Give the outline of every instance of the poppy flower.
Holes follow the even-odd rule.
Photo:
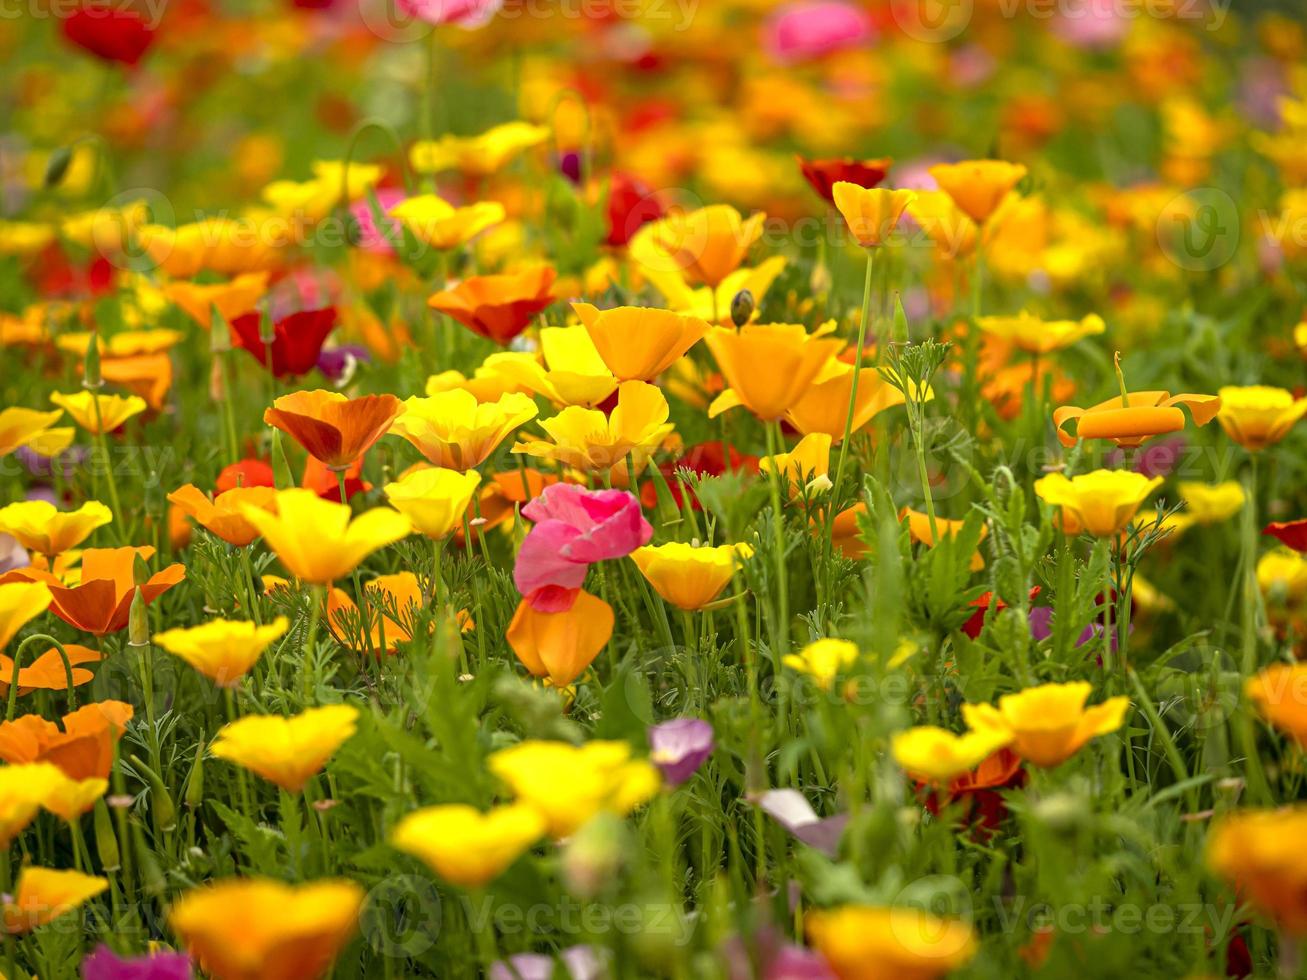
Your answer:
[[[75,511],[58,511],[53,504],[43,500],[19,501],[0,509],[0,533],[6,533],[17,539],[24,548],[42,554],[48,559],[78,546],[98,528],[108,524],[114,519],[110,509],[98,501],[88,501]]]
[[[1092,738],[1119,730],[1130,707],[1129,698],[1122,696],[1110,698],[1098,705],[1086,709],[1085,702],[1094,689],[1088,681],[1074,682],[1045,684],[1001,697],[997,708],[988,704],[964,704],[962,708],[964,720],[973,731],[1009,735],[1012,749],[1025,760],[1044,768],[1056,767],[1073,755]]]
[[[275,490],[269,486],[238,486],[220,493],[211,500],[194,485],[188,484],[167,495],[167,499],[183,513],[208,531],[234,547],[246,547],[259,536],[259,531],[245,517],[245,507],[252,506],[270,511],[275,505],[276,497]]]
[[[80,581],[76,586],[65,586],[54,574],[34,569],[25,569],[9,574],[38,579],[46,583],[53,597],[51,611],[75,628],[100,637],[127,627],[131,603],[139,591],[146,605],[183,580],[187,571],[181,563],[175,563],[151,575],[145,582],[137,584],[136,575],[137,559],[148,561],[154,554],[154,547],[129,547],[93,548],[82,551]]]
[[[66,691],[68,686],[68,671],[58,648],[50,647],[46,652],[25,663],[19,670],[18,681],[18,694],[24,695],[34,690]],[[74,686],[82,686],[95,679],[92,672],[78,665],[89,663],[98,663],[101,659],[99,652],[87,647],[65,642],[63,649],[67,657]],[[0,653],[0,695],[7,695],[13,673],[13,659]],[[0,592],[6,587],[0,585]]]
[[[100,3],[84,3],[62,20],[62,32],[67,40],[103,60],[135,67],[149,49],[154,37],[154,28],[137,12],[120,4]]]
[[[107,700],[90,704],[63,716],[59,725],[34,714],[23,715],[13,720],[0,723],[0,759],[13,765],[42,762],[51,763],[71,780],[103,779],[109,775],[114,759],[115,748],[134,712],[132,706],[123,702]]]
[[[228,465],[221,470],[215,482],[215,494],[220,494],[238,487],[275,487],[275,479],[271,465],[266,460],[249,458]]]
[[[1230,812],[1215,821],[1207,836],[1206,865],[1233,887],[1242,901],[1247,901],[1276,924],[1287,935],[1298,938],[1307,934],[1307,855],[1301,846],[1301,834],[1307,833],[1307,806],[1300,803],[1276,809],[1249,809]]]
[[[990,218],[1013,188],[1026,176],[1027,169],[1024,165],[994,160],[973,160],[950,164],[939,164],[929,168],[929,173],[935,180],[939,188],[949,195],[958,207],[978,224],[982,225]]]
[[[1079,320],[1045,320],[1026,311],[1013,316],[980,316],[975,321],[982,331],[1001,340],[1011,342],[1024,351],[1034,354],[1044,354],[1067,347],[1085,337],[1102,334],[1106,327],[1101,317],[1091,314]]]
[[[291,793],[299,793],[311,777],[318,773],[339,747],[355,733],[359,711],[350,705],[336,704],[323,707],[310,708],[292,717],[249,715],[228,724],[219,730],[211,747],[213,755],[253,772]]]
[[[260,335],[262,318],[258,312],[245,313],[229,322],[233,344],[249,353],[259,364],[270,368],[276,378],[298,377],[308,373],[316,367],[325,340],[337,324],[337,311],[333,306],[320,309],[297,312],[275,321],[273,339],[270,352]]]
[[[366,456],[361,456],[342,470],[334,470],[310,454],[306,460],[304,470],[299,484],[301,488],[312,490],[325,500],[338,503],[351,501],[357,494],[370,492],[374,485],[361,478]],[[341,477],[343,477],[345,497],[343,501],[341,495]]]
[[[759,212],[745,219],[730,205],[712,205],[691,212],[670,216],[647,226],[651,242],[663,256],[661,267],[679,271],[688,281],[714,287],[742,264],[754,242],[761,236],[766,216]]]
[[[1307,665],[1299,664],[1276,663],[1266,668],[1245,682],[1244,689],[1247,697],[1270,724],[1292,738],[1300,748],[1307,748]]]
[[[817,494],[829,489],[829,470],[831,437],[823,433],[815,433],[803,437],[791,451],[760,457],[759,462],[759,472],[777,472],[789,486],[791,495],[797,497],[806,494]]]
[[[958,735],[935,726],[925,725],[895,733],[891,740],[891,752],[896,762],[911,776],[937,786],[945,785],[976,767],[985,759],[1008,744],[1014,738],[1009,731],[992,729],[979,731],[971,731]]]
[[[42,805],[67,777],[55,766],[47,762],[27,763],[22,762],[0,767],[0,846],[8,847],[12,842],[34,819]]]
[[[223,321],[230,322],[256,307],[257,301],[267,293],[269,275],[265,270],[240,274],[229,281],[214,283],[198,283],[182,280],[166,283],[161,288],[166,296],[193,319],[203,329],[210,330],[215,308]]]
[[[310,455],[332,469],[344,469],[353,463],[390,429],[403,410],[401,400],[390,394],[361,396],[351,399],[340,393],[321,389],[296,392],[277,398],[264,413],[264,421],[294,438]]]
[[[386,215],[398,221],[418,240],[438,250],[450,250],[465,244],[486,229],[503,222],[506,216],[503,205],[495,201],[479,202],[464,206],[456,206],[433,194],[427,194],[409,198],[390,208]]]
[[[406,536],[412,531],[409,520],[397,512],[384,508],[376,508],[354,517],[348,504],[325,501],[310,489],[296,488],[276,492],[276,514],[252,505],[244,505],[245,516],[263,536],[267,545],[293,575],[308,583],[326,585],[351,573],[369,554]]]
[[[0,649],[4,649],[26,623],[42,613],[51,605],[52,595],[46,583],[39,581],[27,581],[17,578],[6,578],[0,585]]]
[[[192,971],[189,957],[182,953],[173,952],[165,949],[134,957],[119,957],[108,945],[101,943],[94,951],[83,959],[80,965],[82,980],[192,980]]]
[[[613,172],[609,179],[606,207],[607,232],[604,243],[615,248],[624,248],[639,229],[650,222],[662,218],[664,214],[663,206],[655,193],[637,178],[621,172]]]
[[[1266,525],[1262,533],[1275,537],[1285,545],[1300,553],[1307,553],[1307,519],[1300,519],[1289,522],[1272,522]]]
[[[703,546],[681,542],[673,542],[657,546],[645,546],[632,551],[630,557],[642,574],[664,600],[684,611],[701,610],[717,599],[730,582],[740,562],[752,555],[752,548],[746,544]]]
[[[544,143],[551,136],[548,127],[517,121],[496,126],[477,135],[469,137],[447,134],[436,140],[418,141],[410,149],[410,161],[415,171],[422,173],[436,173],[448,170],[457,170],[465,176],[486,177],[496,173],[525,150]],[[498,5],[474,0],[404,0],[411,4],[455,8],[463,5],[489,7]]]
[[[812,383],[844,344],[841,340],[824,337],[835,327],[832,323],[810,334],[799,324],[747,324],[737,330],[715,326],[707,333],[705,340],[729,386],[709,407],[709,416],[714,417],[731,408],[742,405],[765,421],[781,419],[808,392]]]
[[[517,804],[497,806],[484,813],[464,804],[448,804],[421,809],[405,815],[395,827],[390,838],[393,847],[417,857],[443,879],[465,888],[480,888],[496,878],[545,833],[546,821],[531,805]]]
[[[675,426],[668,421],[670,409],[661,388],[640,381],[627,381],[619,385],[616,406],[610,413],[571,405],[540,424],[550,438],[529,437],[513,445],[513,452],[551,460],[587,473],[609,474],[615,484],[625,486],[644,468],[652,454],[659,449]],[[635,469],[635,474],[628,473],[628,456]]]
[[[546,326],[539,331],[541,359],[527,352],[503,352],[491,354],[477,370],[475,381],[503,378],[502,391],[518,390],[543,397],[559,407],[574,405],[594,407],[607,400],[617,388],[618,380],[606,364],[585,326],[563,328]]]
[[[87,389],[72,394],[56,393],[50,396],[50,401],[65,410],[83,430],[93,434],[104,434],[118,429],[128,420],[146,410],[148,404],[138,396],[127,396],[96,394]]]
[[[20,871],[13,896],[5,896],[3,907],[4,928],[11,935],[22,934],[49,923],[71,911],[108,889],[109,883],[106,878],[87,875],[77,871],[56,870],[26,865]]]
[[[877,980],[884,977],[910,977],[914,980],[931,980],[942,977],[969,962],[979,949],[974,930],[963,921],[943,919],[913,907],[882,907],[845,905],[834,908],[809,911],[804,918],[804,927],[810,941],[840,980]]]
[[[1179,535],[1192,526],[1210,526],[1229,520],[1241,511],[1246,501],[1243,486],[1237,481],[1230,480],[1215,484],[1209,484],[1180,480],[1176,488],[1185,504],[1184,511],[1171,514],[1164,518],[1162,526]]]
[[[935,533],[939,532],[943,537],[954,537],[960,532],[965,522],[963,519],[948,519],[936,515],[933,529],[929,513],[906,508],[901,509],[899,516],[901,521],[907,521],[910,539],[929,548],[934,547],[936,542]],[[970,570],[974,572],[983,568],[985,564],[982,554],[977,550],[971,557],[969,564]],[[982,526],[981,535],[982,542],[988,534],[988,526]]]
[[[9,407],[0,412],[0,458],[8,455],[21,447],[30,447],[45,456],[56,455],[66,449],[73,439],[73,428],[51,428],[63,413],[61,409],[45,412],[19,407]]]
[[[1007,604],[1001,599],[995,599],[993,593],[987,591],[969,604],[977,609],[959,629],[972,640],[977,639],[991,611],[996,614],[1007,608]],[[1034,586],[1029,590],[1028,600],[1032,601],[1039,595],[1042,590],[1040,586]]]
[[[1195,394],[1172,395],[1165,391],[1128,392],[1125,403],[1119,395],[1086,409],[1064,405],[1053,412],[1053,421],[1060,443],[1069,448],[1081,439],[1107,439],[1124,448],[1136,448],[1150,437],[1180,431],[1185,427],[1185,417],[1179,406],[1188,408],[1195,424],[1204,425],[1217,415],[1222,403],[1218,396]],[[1065,426],[1073,420],[1076,424],[1075,435],[1067,433]]]
[[[1147,496],[1163,482],[1161,477],[1149,479],[1138,473],[1122,471],[1098,470],[1070,478],[1060,473],[1050,473],[1036,481],[1034,487],[1037,496],[1058,510],[1060,526],[1064,533],[1077,534],[1083,531],[1098,537],[1115,537],[1127,528]]]
[[[490,770],[509,787],[519,802],[531,805],[545,817],[548,835],[554,839],[569,837],[598,813],[609,813],[624,816],[651,798],[661,784],[658,770],[647,761],[632,759],[630,746],[626,742],[601,740],[591,741],[579,746],[559,741],[526,740],[490,754],[487,762]]]
[[[183,661],[221,687],[236,687],[254,665],[267,647],[286,633],[290,623],[284,616],[280,616],[263,627],[251,622],[239,622],[215,619],[195,627],[170,629],[153,636],[154,643]]]
[[[519,604],[505,634],[509,646],[532,675],[543,679],[552,687],[565,688],[586,670],[610,639],[614,624],[614,612],[608,603],[581,590],[575,596],[569,608],[555,611],[540,611],[525,597]]]
[[[291,885],[260,878],[230,878],[186,891],[168,910],[168,924],[206,975],[220,980],[318,980],[330,971],[332,962],[357,930],[365,894],[360,886],[351,881],[323,880]]]
[[[427,301],[430,307],[449,316],[475,333],[505,347],[529,325],[532,318],[552,304],[554,300],[552,289],[556,276],[555,270],[548,266],[538,266],[522,272],[498,275],[474,276],[462,280],[457,286],[433,294]]]
[[[625,306],[601,311],[589,303],[573,303],[572,307],[580,319],[604,363],[619,381],[638,380],[652,382],[699,341],[709,329],[709,325],[701,319],[664,310]]]
[[[971,253],[978,241],[978,226],[969,216],[954,204],[952,198],[942,191],[918,191],[907,208],[908,215],[926,234],[940,254],[949,259],[954,259]]]
[[[404,571],[397,573],[377,576],[367,581],[363,586],[370,599],[371,608],[367,623],[371,637],[361,636],[358,627],[362,623],[356,604],[345,591],[335,587],[328,592],[327,623],[333,634],[340,643],[361,652],[371,650],[393,655],[398,651],[398,644],[411,642],[414,613],[426,603],[416,574]],[[460,612],[456,618],[463,632],[474,626],[464,611]]]
[[[1001,790],[1022,786],[1027,779],[1021,758],[1009,748],[1005,747],[990,755],[971,771],[957,776],[945,788],[931,788],[925,795],[924,805],[933,814],[938,814],[945,803],[955,806],[960,803],[966,806],[960,818],[975,830],[985,833],[994,831],[1006,815],[1008,810]]]
[[[829,690],[837,676],[854,665],[861,655],[858,647],[850,641],[836,638],[822,638],[808,644],[797,654],[787,654],[782,657],[782,663],[791,669],[808,676],[820,689]]]
[[[758,473],[758,457],[742,454],[733,446],[728,446],[719,441],[711,441],[698,444],[687,449],[678,459],[660,464],[659,468],[668,484],[668,488],[677,507],[684,506],[682,486],[677,476],[678,471],[683,470],[706,476],[721,476],[729,472]],[[658,504],[657,488],[653,481],[645,481],[641,489],[641,502],[644,507],[652,509]],[[695,494],[690,496],[689,503],[694,511],[703,509]]]
[[[475,471],[462,472],[435,467],[415,469],[383,487],[388,500],[400,513],[408,517],[416,531],[434,540],[444,539],[461,526],[480,481],[480,475]]]
[[[1282,440],[1290,430],[1307,412],[1307,398],[1296,398],[1286,389],[1257,385],[1244,387],[1228,386],[1219,389],[1220,409],[1216,416],[1227,436],[1251,452],[1259,451]]]
[[[647,732],[650,749],[650,759],[659,769],[668,785],[677,786],[688,780],[712,753],[715,747],[714,730],[708,722],[697,718],[684,717],[673,719],[651,726]]]
[[[422,398],[416,397],[405,400],[403,413],[391,425],[390,434],[402,437],[415,447],[432,465],[463,471],[479,466],[490,456],[509,433],[524,423],[536,417],[537,405],[522,393],[506,393],[493,402],[479,403],[470,392],[454,389]]]
[[[896,228],[904,212],[915,196],[914,191],[864,187],[846,181],[836,182],[832,189],[833,200],[858,244],[864,248],[877,247],[886,243]]]
[[[816,193],[833,206],[835,202],[833,188],[836,183],[845,182],[866,189],[875,188],[885,177],[892,163],[891,158],[857,159],[848,157],[838,158],[810,159],[797,154],[795,158],[804,178]]]
[[[572,484],[559,483],[550,486],[522,509],[523,516],[535,523],[517,554],[513,575],[518,590],[538,611],[557,612],[569,608],[583,583],[590,563],[623,557],[647,543],[652,536],[652,526],[643,518],[637,499],[623,490],[590,491]]]

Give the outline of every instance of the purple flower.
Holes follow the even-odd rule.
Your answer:
[[[329,380],[338,385],[350,377],[358,363],[371,360],[367,348],[357,345],[343,345],[321,351],[317,361],[317,367]]]
[[[27,446],[21,446],[13,453],[34,477],[47,478],[54,474],[56,466],[64,477],[70,476],[76,468],[88,458],[90,450],[80,446],[74,446],[55,456],[46,456]]]
[[[652,751],[651,760],[659,767],[668,783],[675,786],[687,781],[711,754],[714,748],[714,734],[712,726],[708,722],[693,718],[676,718],[651,727],[647,733]]]
[[[834,980],[834,975],[819,954],[805,948],[786,943],[773,927],[765,927],[747,942],[739,936],[730,937],[720,948],[730,980]]]
[[[1046,606],[1031,607],[1028,617],[1032,639],[1037,643],[1052,635],[1053,608]],[[1095,650],[1101,643],[1103,626],[1101,622],[1093,621],[1083,629],[1076,642],[1076,647],[1079,648],[1091,643],[1095,643]],[[1114,628],[1110,640],[1111,650],[1116,651],[1118,639]],[[1133,624],[1129,624],[1128,630],[1133,633]]]
[[[17,540],[6,534],[0,533],[0,574],[26,567],[30,564],[30,559],[27,553]]]
[[[1156,440],[1135,451],[1133,470],[1149,478],[1169,476],[1175,468],[1187,447],[1187,440],[1181,435]],[[1107,464],[1112,467],[1118,467],[1126,460],[1124,450],[1116,449],[1106,457]]]
[[[577,150],[570,150],[560,154],[557,163],[559,172],[575,185],[580,185],[582,174],[582,156]]]
[[[607,975],[603,960],[594,948],[584,945],[577,945],[564,950],[558,955],[565,972],[557,975],[555,958],[544,954],[526,953],[512,955],[505,961],[498,961],[491,965],[487,980],[554,980],[556,976],[560,980],[598,980]]]
[[[192,973],[190,961],[184,953],[160,952],[145,956],[127,958],[119,957],[107,945],[101,944],[94,952],[83,959],[81,966],[83,980],[190,980]]]
[[[838,814],[824,819],[819,817],[805,797],[795,789],[772,789],[751,800],[800,841],[832,857],[838,852],[839,843],[848,821],[848,814]]]

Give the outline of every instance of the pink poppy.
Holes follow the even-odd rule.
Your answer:
[[[503,7],[503,0],[398,0],[400,9],[412,17],[433,25],[451,24],[469,30],[485,26]]]
[[[622,557],[647,543],[652,538],[652,527],[643,517],[638,500],[630,493],[620,490],[590,491],[576,485],[559,483],[550,486],[523,508],[522,514],[535,523],[519,550],[514,569],[514,580],[517,587],[535,609],[544,612],[559,612],[570,608],[584,581],[589,565],[599,561]]]
[[[875,30],[867,13],[855,5],[837,0],[802,0],[781,7],[765,27],[764,44],[773,59],[783,64],[815,59],[870,40]]]

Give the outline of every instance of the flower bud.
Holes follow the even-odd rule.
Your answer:
[[[72,149],[66,145],[57,148],[51,153],[47,164],[43,182],[46,189],[52,189],[56,187],[62,182],[70,167],[73,159]]]
[[[210,317],[210,351],[214,354],[220,354],[231,350],[230,326],[216,305],[211,306]]]
[[[166,890],[167,884],[155,854],[147,845],[139,823],[133,822],[132,827],[138,868],[146,893],[152,896],[161,896]]]
[[[174,829],[176,825],[176,807],[170,792],[161,777],[141,759],[133,754],[132,761],[134,766],[145,778],[150,787],[151,802],[160,829],[166,831]]]
[[[92,331],[84,358],[83,373],[83,388],[90,390],[98,389],[103,386],[98,332]]]
[[[756,306],[754,297],[751,291],[747,289],[743,289],[736,293],[731,302],[730,311],[731,319],[735,326],[740,327],[749,322],[755,312]]]
[[[568,888],[580,897],[594,898],[614,880],[620,872],[629,843],[623,822],[613,814],[601,813],[589,821],[569,840],[562,853],[562,872]]]
[[[275,321],[266,307],[261,311],[259,325],[259,338],[261,343],[266,347],[271,346],[274,342],[276,337],[275,328]]]
[[[149,647],[151,634],[146,605],[141,591],[137,589],[132,600],[129,612],[128,633],[128,645],[137,648]]]
[[[121,869],[120,851],[110,816],[108,805],[101,799],[96,801],[93,812],[93,827],[97,850],[103,870],[107,872],[115,872]]]
[[[286,456],[281,442],[279,430],[274,429],[272,433],[271,458],[275,485],[278,490],[291,488],[296,485]]]
[[[184,798],[185,805],[190,809],[197,809],[203,802],[204,779],[203,760],[206,746],[204,737],[202,732],[197,746],[194,763],[187,781]]]

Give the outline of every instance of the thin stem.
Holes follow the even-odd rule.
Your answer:
[[[780,451],[781,440],[778,421],[773,420],[766,425],[768,453],[772,458],[772,465],[768,467],[773,519],[773,545],[775,553],[777,623],[776,623],[773,655],[777,660],[789,651],[789,611],[788,580],[785,556],[786,544],[781,486],[782,475],[774,460]]]
[[[851,436],[862,364],[862,356],[868,328],[874,259],[875,251],[869,247],[866,251],[867,256],[861,314],[854,360],[848,407],[832,491],[831,501],[837,506],[843,479]]]
[[[315,666],[317,637],[322,608],[326,600],[325,587],[314,583],[310,590],[310,600],[311,604],[308,630],[305,638],[303,672],[303,689],[304,703],[307,707],[312,701],[315,685]]]

